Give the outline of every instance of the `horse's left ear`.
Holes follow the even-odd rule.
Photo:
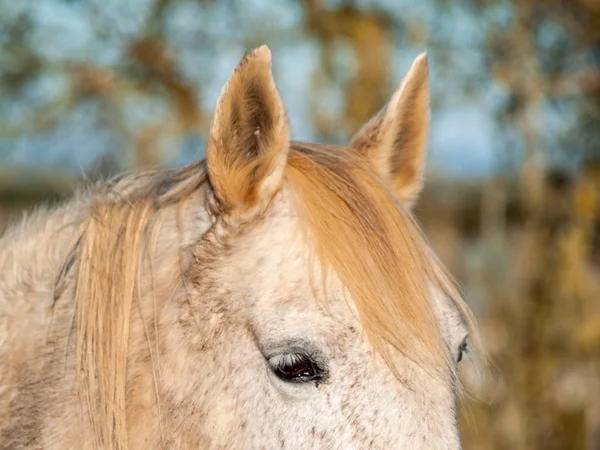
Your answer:
[[[264,45],[245,55],[239,64],[220,94],[213,120],[207,145],[207,169],[210,182],[223,210],[233,214],[245,214],[259,210],[266,206],[282,183],[289,150],[289,125],[284,105],[275,85],[271,71],[271,51]]]
[[[427,144],[429,113],[428,67],[426,54],[424,53],[417,57],[389,103],[354,136],[350,145],[370,158],[381,175],[392,184],[398,197],[409,207],[413,206],[422,188],[424,167]]]

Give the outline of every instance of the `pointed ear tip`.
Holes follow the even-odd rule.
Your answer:
[[[272,54],[269,47],[264,44],[254,49],[251,53],[252,56],[258,58],[268,61],[270,63],[272,58]]]
[[[428,67],[428,56],[427,52],[421,52],[415,59],[413,63],[413,66],[423,67],[425,69],[429,68]]]

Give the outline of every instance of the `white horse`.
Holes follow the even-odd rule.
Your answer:
[[[147,173],[104,184],[56,209],[39,212],[6,233],[0,241],[0,449],[102,449],[197,448],[458,449],[460,444],[456,412],[456,372],[471,324],[469,311],[415,225],[410,210],[421,188],[428,122],[428,69],[425,55],[418,57],[388,105],[355,136],[348,148],[291,142],[287,115],[271,75],[271,53],[264,45],[244,57],[220,95],[208,141],[206,159],[179,170]]]

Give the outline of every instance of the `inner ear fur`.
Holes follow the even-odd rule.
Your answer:
[[[210,131],[207,147],[207,168],[210,182],[217,198],[226,211],[248,212],[266,204],[280,187],[282,182],[289,149],[289,124],[286,111],[273,79],[271,69],[271,52],[267,46],[262,46],[244,56],[220,94]]]

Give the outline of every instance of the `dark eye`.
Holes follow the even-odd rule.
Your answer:
[[[464,354],[469,352],[469,348],[468,343],[466,338],[465,338],[459,347],[458,355],[457,359],[457,363],[461,362],[463,358]]]
[[[311,381],[321,381],[323,378],[323,371],[311,358],[306,355],[298,353],[283,353],[271,357],[268,361],[270,367],[274,374],[284,381],[299,383]]]

